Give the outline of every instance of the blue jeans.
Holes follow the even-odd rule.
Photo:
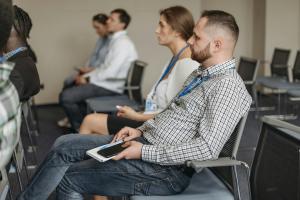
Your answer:
[[[83,194],[95,194],[109,196],[146,195],[169,195],[178,193],[184,190],[189,183],[190,179],[183,171],[181,166],[163,166],[139,160],[125,160],[114,161],[112,160],[102,163],[95,160],[86,155],[86,151],[90,149],[107,143],[111,141],[113,136],[86,135],[70,134],[61,137],[57,139],[53,147],[37,171],[29,184],[17,199],[20,200],[43,200],[47,198],[56,187],[57,191],[57,199],[62,200],[69,199],[76,200],[83,199]],[[142,143],[148,143],[142,138]]]
[[[79,129],[81,123],[86,113],[86,109],[85,102],[86,99],[94,97],[119,95],[119,93],[112,91],[106,89],[92,84],[84,84],[86,85],[82,85],[76,86],[74,85],[70,87],[64,87],[63,91],[60,93],[59,100],[61,106],[63,107],[66,114],[71,124],[73,129],[75,130]]]

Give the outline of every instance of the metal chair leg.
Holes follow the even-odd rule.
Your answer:
[[[25,115],[24,116],[24,112],[22,112],[23,117],[25,124],[27,132],[29,139],[30,145],[32,146],[32,150],[35,163],[35,164],[39,163],[37,161],[37,156],[36,152],[35,147],[31,133],[31,130],[30,130],[28,122]]]
[[[240,192],[239,183],[237,172],[236,166],[233,166],[232,169],[233,178],[234,194],[234,199],[237,200],[241,200],[241,196]]]
[[[17,178],[18,179],[20,191],[24,190],[23,189],[23,187],[21,177],[21,170],[20,170],[18,165],[17,162],[16,153],[14,149],[13,157],[13,161],[15,165]]]
[[[247,181],[248,185],[247,183],[248,190],[249,200],[253,199],[252,198],[251,190],[250,181],[250,169],[247,163],[242,162],[241,166],[242,166],[246,169],[247,177]]]

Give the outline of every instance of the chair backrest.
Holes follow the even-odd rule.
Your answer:
[[[241,57],[239,63],[238,68],[238,72],[241,77],[242,78],[244,82],[252,84],[255,82],[257,74],[259,63],[260,62],[256,59],[249,58],[245,57]]]
[[[240,143],[242,135],[244,131],[244,129],[246,122],[248,114],[247,112],[247,114],[243,116],[235,128],[233,132],[228,140],[225,144],[221,152],[219,157],[227,157],[236,158],[237,153]]]
[[[300,80],[300,50],[298,50],[296,56],[293,68],[293,79],[295,80],[297,80],[295,79]]]
[[[142,84],[144,72],[144,70],[147,65],[148,64],[144,62],[139,60],[135,60],[129,71],[128,76],[126,83],[127,85],[125,86],[129,89],[126,89],[126,93],[129,97],[131,99],[136,101],[137,102],[142,104],[143,103],[142,90]]]
[[[288,75],[288,63],[289,57],[291,50],[287,49],[285,49],[275,48],[274,51],[271,63],[271,72],[272,76],[282,76],[287,77]]]
[[[244,115],[236,126],[233,132],[228,140],[225,144],[219,156],[220,157],[227,157],[236,158],[237,153],[240,143],[242,135],[244,131],[245,126],[248,114],[248,113]],[[215,168],[211,168],[212,172],[227,186],[227,188],[233,192],[234,188],[233,185],[232,169],[227,167],[219,167]]]
[[[291,199],[300,199],[300,127],[280,120],[264,117],[263,119],[263,123],[251,170],[250,180],[252,197],[253,200],[261,200],[270,199],[274,200]]]

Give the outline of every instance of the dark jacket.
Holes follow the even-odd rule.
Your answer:
[[[40,90],[40,81],[38,72],[35,63],[31,57],[30,58],[29,54],[27,50],[20,52],[13,56],[8,59],[8,61],[15,63],[15,66],[13,70],[10,75],[10,79],[12,83],[13,83],[17,90],[19,95],[20,101],[25,101],[29,99],[31,97],[37,94]]]

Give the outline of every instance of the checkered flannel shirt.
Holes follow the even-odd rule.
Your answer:
[[[21,123],[20,106],[18,94],[14,86],[9,80],[9,76],[13,67],[13,63],[0,63],[0,168],[4,167],[7,163],[11,157],[13,150],[19,139],[20,123]]]
[[[188,160],[202,160],[217,159],[223,147],[241,118],[247,113],[250,107],[252,100],[246,89],[242,80],[235,70],[235,60],[233,59],[220,64],[214,65],[206,69],[200,67],[189,76],[183,87],[187,86],[196,76],[203,76],[211,75],[208,80],[199,85],[186,95],[172,100],[165,110],[155,116],[154,118],[147,121],[141,126],[137,128],[143,132],[143,137],[147,139],[150,144],[143,145],[142,150],[142,160],[163,165],[179,165]]]

